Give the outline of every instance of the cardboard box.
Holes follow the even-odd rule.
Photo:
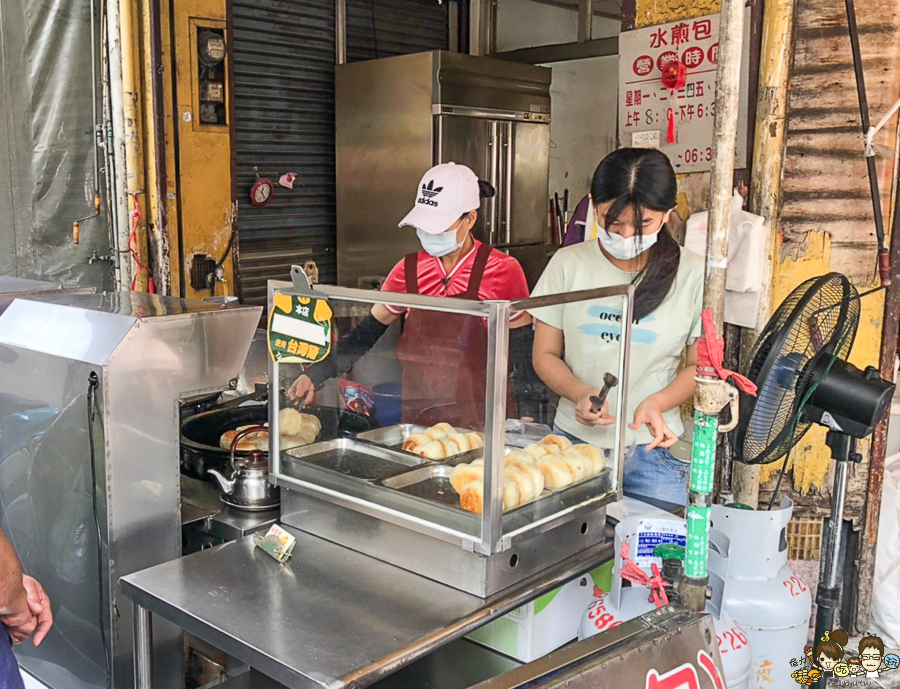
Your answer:
[[[573,580],[469,634],[468,639],[522,662],[530,662],[555,650],[578,637],[581,621],[594,596],[594,585],[605,591],[609,590],[613,564],[612,560],[588,573]]]

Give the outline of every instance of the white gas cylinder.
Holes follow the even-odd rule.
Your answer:
[[[631,561],[648,575],[652,573],[651,564],[662,567],[662,560],[652,554],[655,546],[664,544],[685,545],[686,528],[684,520],[670,515],[652,517],[626,517],[615,526],[614,562],[611,591],[607,594],[595,587],[593,600],[584,614],[580,629],[580,640],[607,630],[655,608],[655,604],[649,600],[649,590],[643,586],[623,587],[620,573],[623,563],[622,544],[627,542]],[[748,689],[752,659],[750,644],[741,626],[722,605],[730,546],[727,537],[713,529],[710,534],[710,583],[714,597],[707,603],[706,610],[713,617],[722,664],[728,689]]]
[[[772,687],[772,668],[777,672],[789,667],[791,659],[801,656],[806,643],[811,609],[811,592],[803,580],[792,572],[787,563],[786,527],[791,518],[793,505],[790,499],[784,498],[779,509],[768,511],[749,510],[718,505],[712,506],[712,527],[728,536],[731,545],[722,605],[738,620],[749,638],[753,653],[750,688],[757,689]],[[711,561],[710,572],[716,569]]]
[[[705,609],[713,618],[727,689],[748,689],[751,675],[752,653],[747,636],[739,623],[724,609],[718,616],[714,607],[708,604]],[[624,622],[655,609],[655,604],[648,599],[648,590],[643,587],[634,587],[621,590],[619,608],[614,607],[609,594],[595,589],[595,597],[583,617],[580,629],[579,641],[615,627]]]

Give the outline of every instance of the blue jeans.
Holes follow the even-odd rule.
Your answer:
[[[11,641],[4,626],[0,625],[0,644],[0,686],[4,689],[25,689],[21,676],[17,661],[12,649]]]
[[[626,449],[624,464],[623,491],[636,496],[642,496],[683,506],[687,504],[690,465],[675,458],[668,449],[659,447],[648,450],[646,444],[632,446]],[[564,436],[576,444],[586,442],[554,425],[553,433]],[[606,448],[605,452],[608,458],[612,451]]]

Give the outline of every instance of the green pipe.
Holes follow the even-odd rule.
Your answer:
[[[715,457],[718,422],[717,416],[695,411],[694,418],[694,435],[689,488],[693,496],[708,496],[696,502],[710,504],[714,486]],[[697,580],[706,577],[708,573],[708,557],[710,522],[710,508],[689,504],[686,513],[687,532],[686,539],[684,576]]]

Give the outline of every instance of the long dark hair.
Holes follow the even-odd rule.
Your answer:
[[[676,205],[677,187],[675,173],[667,157],[656,149],[623,148],[615,151],[601,161],[594,174],[591,189],[593,204],[613,202],[603,219],[598,218],[606,227],[615,221],[627,207],[633,209],[637,234],[643,235],[643,210],[667,211]],[[680,260],[680,247],[664,226],[655,244],[650,248],[648,261],[632,282],[636,287],[634,309],[634,320],[638,321],[654,311],[669,293],[676,276]]]

